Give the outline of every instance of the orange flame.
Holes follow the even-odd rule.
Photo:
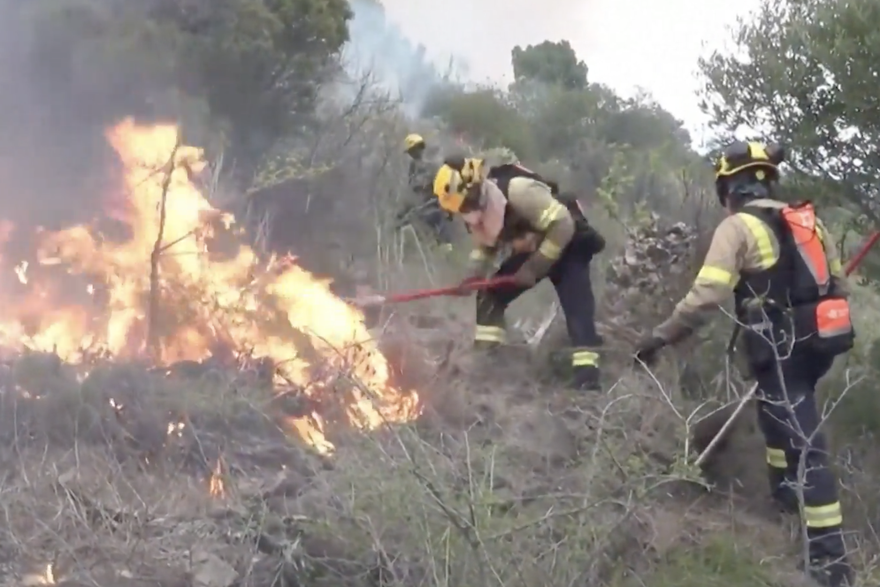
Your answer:
[[[346,421],[360,429],[374,429],[386,423],[413,420],[418,414],[418,395],[392,387],[388,364],[365,327],[363,314],[330,292],[329,280],[321,280],[286,258],[261,263],[254,251],[232,237],[233,216],[214,208],[190,179],[206,166],[202,149],[178,145],[178,129],[173,125],[139,126],[129,118],[108,131],[106,137],[118,154],[125,171],[123,188],[111,203],[115,222],[106,226],[108,213],[88,226],[80,225],[57,232],[40,232],[36,263],[11,259],[0,260],[10,278],[0,283],[0,294],[10,301],[0,305],[0,347],[54,352],[69,362],[84,362],[96,356],[131,358],[150,355],[159,363],[205,359],[221,348],[247,350],[257,357],[272,357],[285,381],[318,402],[335,393],[341,372],[350,380],[342,394]],[[291,429],[320,452],[332,452],[333,446],[325,436],[326,421],[316,412],[292,420]],[[12,238],[14,228],[0,223],[0,244]],[[150,317],[150,295],[158,296],[160,311]],[[157,258],[158,278],[151,286],[151,258]],[[165,220],[160,220],[164,193]]]
[[[218,458],[215,466],[212,470],[209,476],[208,490],[210,497],[221,498],[226,496],[225,483],[223,479],[224,471],[222,463],[222,459]]]

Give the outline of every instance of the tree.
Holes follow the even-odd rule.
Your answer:
[[[660,106],[650,95],[643,94],[621,102],[620,107],[611,111],[611,115],[607,118],[604,130],[605,135],[610,142],[640,148],[672,148],[679,154],[691,151],[690,145],[691,139],[682,122]]]
[[[0,62],[0,72],[5,82],[4,102],[19,99],[30,107],[35,101],[48,115],[67,119],[66,124],[81,124],[85,119],[100,129],[120,116],[133,115],[175,119],[194,109],[210,121],[212,129],[223,129],[230,159],[246,183],[261,159],[284,137],[305,132],[313,118],[318,92],[323,82],[338,72],[338,54],[348,38],[348,22],[352,14],[347,0],[144,0],[138,3],[115,0],[0,0],[0,29],[9,60],[22,59],[12,67]],[[38,100],[17,98],[28,91],[38,94]]]
[[[712,116],[716,128],[728,135],[743,131],[783,142],[788,146],[788,160],[794,170],[803,174],[798,179],[814,193],[824,194],[827,201],[845,205],[879,222],[876,179],[880,174],[880,99],[876,90],[880,74],[880,36],[875,23],[880,22],[880,4],[873,0],[767,0],[752,20],[741,23],[735,37],[735,50],[730,53],[716,52],[699,64],[705,79],[705,97],[702,107]]]
[[[692,150],[689,137],[681,122],[661,107],[647,94],[626,100],[604,85],[587,82],[587,65],[577,58],[568,42],[546,42],[525,48],[518,47],[512,52],[513,68],[517,78],[507,91],[489,89],[469,90],[449,85],[433,93],[425,114],[440,118],[452,130],[486,147],[500,146],[512,149],[527,166],[547,172],[564,186],[593,201],[608,201],[619,218],[646,207],[659,212],[681,215],[686,194],[691,194],[690,201],[699,207],[710,186],[711,166]]]
[[[348,39],[347,25],[352,14],[347,0],[191,0],[184,2],[161,0],[151,13],[158,21],[174,25],[179,31],[178,84],[188,92],[205,97],[213,115],[226,121],[229,127],[229,141],[238,164],[250,170],[279,139],[306,125],[314,111],[318,88],[328,75],[336,72],[334,58]]]
[[[45,92],[39,102],[45,104],[48,115],[59,115],[76,120],[97,119],[104,124],[116,117],[143,112],[145,104],[158,88],[166,86],[173,78],[174,55],[172,46],[161,30],[135,10],[116,6],[108,0],[38,0],[16,6],[9,0],[2,0],[0,11],[6,20],[3,24],[3,37],[10,40],[9,56],[18,55],[18,70],[4,69],[2,74],[8,93]]]
[[[529,121],[518,112],[502,93],[491,89],[482,89],[471,91],[464,91],[451,87],[446,87],[435,92],[427,101],[424,110],[426,116],[434,116],[444,121],[451,131],[485,147],[505,147],[511,149],[523,160],[533,160],[538,154],[535,148],[535,141]]]
[[[537,45],[530,45],[525,48],[517,45],[512,51],[512,62],[514,77],[517,82],[530,81],[561,87],[572,90],[581,90],[587,87],[587,79],[588,69],[586,64],[579,59],[568,41],[563,40],[558,42],[545,41]]]

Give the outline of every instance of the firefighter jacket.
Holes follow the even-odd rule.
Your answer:
[[[829,329],[829,335],[842,334],[843,342],[837,337],[834,355],[851,347],[852,331],[847,300],[848,287],[837,250],[827,229],[815,215],[812,205],[793,206],[771,199],[757,199],[749,202],[738,212],[728,217],[717,227],[703,264],[690,291],[677,305],[670,318],[655,328],[653,335],[669,344],[681,340],[705,323],[710,312],[734,295],[737,318],[751,327],[770,321],[778,332],[783,327],[782,318],[790,308],[801,314],[799,330],[806,330],[805,335],[817,340],[816,331],[821,325]],[[754,359],[756,348],[746,349],[752,363],[761,362]]]
[[[433,179],[438,166],[430,160],[424,158],[418,159],[413,158],[409,163],[408,176],[408,184],[410,192],[410,204],[416,206],[420,206],[428,203],[432,203],[435,199],[433,193]]]
[[[545,275],[559,258],[575,234],[575,222],[566,206],[556,199],[547,184],[531,177],[516,176],[500,181],[485,181],[483,187],[490,203],[479,225],[498,227],[490,231],[491,238],[480,239],[471,254],[471,274],[485,274],[491,266],[492,262],[504,246],[533,235],[540,243],[528,262],[532,271],[539,276]],[[480,226],[475,226],[472,230],[476,237],[481,233]],[[492,203],[502,197],[505,204],[498,206]]]

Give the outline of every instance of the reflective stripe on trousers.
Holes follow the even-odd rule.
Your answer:
[[[603,344],[595,326],[595,302],[590,279],[589,260],[566,248],[559,261],[553,266],[548,276],[555,288],[564,315],[572,349],[572,365],[576,368],[597,368],[599,357],[595,349]],[[510,286],[478,293],[477,300],[475,342],[484,345],[505,342],[500,334],[504,331],[505,313],[508,306],[527,289]],[[529,257],[525,254],[513,256],[505,261],[495,276],[513,275]]]
[[[787,469],[787,463],[784,449],[767,447],[766,452],[767,464],[771,467],[778,469]]]
[[[795,350],[793,354],[782,361],[780,365],[772,365],[755,373],[759,388],[758,423],[765,438],[767,464],[775,471],[784,471],[786,490],[796,494],[802,491],[803,503],[803,521],[812,537],[810,548],[815,554],[825,556],[829,553],[842,556],[844,548],[840,532],[830,531],[841,528],[843,520],[837,489],[837,479],[830,467],[825,437],[819,429],[821,420],[816,402],[815,389],[817,382],[830,368],[833,358]],[[801,478],[798,477],[802,456],[805,461]]]
[[[475,342],[490,343],[495,343],[500,344],[506,342],[506,331],[503,326],[483,325],[477,324],[475,331]]]
[[[571,357],[572,363],[572,367],[576,368],[579,367],[599,367],[599,353],[588,349],[580,348],[574,348]]]

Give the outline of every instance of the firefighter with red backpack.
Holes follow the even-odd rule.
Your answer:
[[[571,356],[575,388],[594,390],[599,389],[599,348],[602,342],[595,325],[595,304],[590,277],[590,260],[606,246],[604,240],[588,223],[575,197],[560,193],[556,184],[517,164],[488,165],[484,160],[450,156],[439,170],[434,181],[434,192],[444,210],[459,215],[467,225],[476,245],[472,252],[468,281],[485,278],[499,255],[506,255],[495,276],[513,276],[515,284],[479,292],[477,296],[475,347],[492,348],[505,343],[505,312],[510,303],[546,277],[552,282],[563,310],[572,347]]]
[[[704,262],[691,289],[669,317],[639,344],[635,357],[650,366],[660,348],[680,342],[705,322],[708,313],[733,295],[736,318],[743,330],[741,343],[751,372],[758,386],[758,422],[764,437],[772,495],[784,511],[800,512],[809,537],[810,575],[831,587],[853,586],[853,571],[847,559],[842,531],[843,520],[835,476],[829,467],[825,437],[819,429],[821,419],[816,398],[816,383],[828,372],[835,357],[852,349],[855,335],[849,311],[847,282],[833,240],[808,201],[792,205],[773,199],[785,154],[783,148],[751,142],[736,142],[726,148],[716,165],[716,193],[729,215],[716,229]],[[806,467],[799,468],[803,457]]]

